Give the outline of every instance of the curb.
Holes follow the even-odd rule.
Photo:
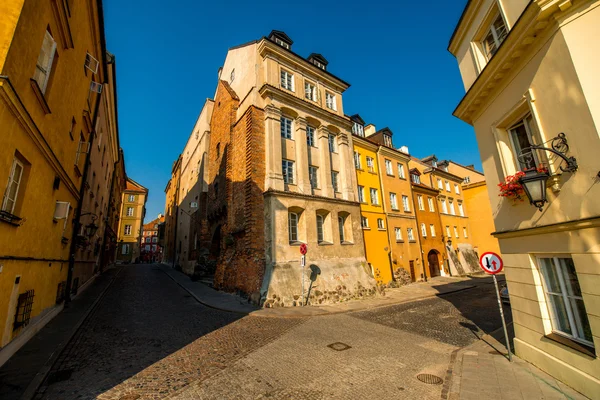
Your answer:
[[[122,270],[122,267],[121,267],[89,308],[73,328],[66,339],[61,343],[60,343],[41,369],[37,373],[20,398],[20,400],[32,400],[37,394],[39,388],[46,379],[52,368],[63,351],[73,338],[77,332],[99,303],[118,276]]]

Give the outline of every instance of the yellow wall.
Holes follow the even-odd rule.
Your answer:
[[[132,261],[140,255],[140,251],[139,244],[145,209],[146,194],[135,191],[129,191],[127,190],[123,192],[121,218],[119,225],[118,239],[119,243],[122,242],[130,245],[130,253],[124,256],[122,253],[121,245],[118,246],[117,251],[117,259],[122,260]],[[131,225],[131,235],[125,235],[125,225]],[[127,209],[131,207],[134,208],[133,216],[127,216]],[[129,199],[130,195],[134,195],[134,200],[132,203]]]
[[[500,254],[500,248],[497,239],[490,234],[495,231],[492,212],[487,191],[487,186],[484,181],[476,184],[466,185],[463,187],[464,199],[471,229],[470,234],[473,245],[480,255],[484,252],[491,251]]]
[[[364,186],[364,198],[365,202],[361,204],[361,212],[362,216],[368,218],[369,224],[369,228],[363,228],[366,255],[367,261],[373,269],[374,275],[378,282],[385,284],[389,283],[393,278],[388,254],[390,245],[388,241],[387,226],[386,217],[383,206],[383,193],[381,188],[379,174],[380,168],[377,155],[377,146],[367,142],[357,137],[353,137],[354,151],[360,153],[362,169],[356,169],[358,186]],[[372,205],[370,197],[370,188],[374,188],[378,190],[379,205]],[[372,157],[374,165],[374,171],[370,172],[367,167],[366,157]],[[377,221],[380,217],[384,222],[385,229],[378,229]]]

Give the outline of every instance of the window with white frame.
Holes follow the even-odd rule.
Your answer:
[[[324,230],[323,232],[324,226],[324,216],[320,214],[317,214],[316,218],[317,232],[317,237],[318,243],[320,243],[324,241]]]
[[[501,15],[499,13],[493,21],[488,31],[483,38],[481,43],[484,54],[488,60],[493,56],[500,46],[508,34],[508,31]]]
[[[463,179],[463,183],[465,184],[469,184],[470,182],[470,178],[471,177],[467,176]]]
[[[374,159],[368,156],[366,158],[368,171],[371,172],[375,172],[374,167]]]
[[[309,82],[305,82],[305,98],[312,101],[317,101],[317,91],[315,85]]]
[[[362,228],[369,228],[369,224],[368,219],[367,217],[361,216],[361,224]]]
[[[299,217],[298,213],[290,212],[288,214],[288,228],[289,242],[291,243],[299,241],[298,236],[298,229]]]
[[[431,237],[436,237],[436,235],[435,226],[432,224],[430,224],[430,231]]]
[[[154,236],[153,238],[152,236],[152,241],[153,243],[157,243],[158,241],[158,237]]]
[[[378,228],[379,230],[383,230],[385,229],[384,220],[380,218],[378,218],[377,221]]]
[[[535,168],[541,163],[536,150],[529,150],[527,149],[537,143],[538,134],[531,114],[528,114],[508,129],[513,152],[514,152],[513,157],[518,170],[525,170]],[[520,153],[526,156],[524,157],[519,157]]]
[[[318,167],[313,166],[309,166],[309,178],[312,190],[313,189],[317,189],[318,187]]]
[[[51,73],[56,52],[57,44],[53,37],[49,31],[45,31],[45,34],[40,52],[37,59],[36,68],[33,77],[42,93],[46,92],[47,87]]]
[[[437,180],[438,184],[438,188],[441,190],[443,190],[443,183],[441,179],[439,177]]]
[[[413,228],[407,228],[407,236],[409,241],[415,241],[414,235]]]
[[[451,192],[449,180],[448,182],[446,179],[445,183],[445,187],[447,192]]]
[[[397,227],[395,229],[395,238],[397,242],[399,242],[403,241],[402,232],[401,228]]]
[[[456,194],[460,194],[460,192],[459,185],[455,183],[454,185],[455,191]]]
[[[456,226],[453,227],[454,231],[454,234],[456,238],[459,238],[458,230]]]
[[[339,179],[339,173],[336,171],[332,171],[331,173],[332,185],[333,189],[335,192],[339,192],[339,182],[338,177]]]
[[[155,251],[153,252],[157,251],[157,245],[155,244],[153,245],[152,246],[152,251]]]
[[[290,45],[287,43],[278,38],[275,38],[275,43],[287,49],[290,49]]]
[[[337,111],[336,96],[333,94],[327,91],[325,96],[326,98],[326,107],[335,111]]]
[[[385,159],[385,162],[386,174],[390,176],[393,176],[393,168],[391,160]]]
[[[424,210],[424,204],[422,195],[417,195],[417,198],[419,210]]]
[[[132,207],[127,207],[127,211],[126,214],[128,217],[132,217],[134,214],[134,208]]]
[[[375,205],[379,205],[378,192],[378,190],[374,188],[370,188],[370,196],[371,204]]]
[[[129,254],[129,244],[123,244],[122,247],[122,255],[126,255]]]
[[[313,127],[309,126],[307,126],[306,131],[307,145],[312,147],[316,147],[315,134],[315,130]]]
[[[398,210],[398,208],[397,197],[395,193],[390,193],[390,200],[391,208],[394,210]]]
[[[402,197],[403,208],[405,212],[410,212],[410,207],[409,200],[408,196],[404,195]]]
[[[421,183],[420,178],[421,177],[417,174],[411,174],[411,181],[416,184],[420,184]]]
[[[448,203],[449,203],[450,213],[451,215],[455,215],[455,210],[453,200],[449,200]]]
[[[458,208],[460,217],[461,216],[465,216],[464,210],[462,202],[458,202]]]
[[[124,230],[124,234],[127,235],[131,235],[132,230],[132,226],[130,225],[125,225]]]
[[[445,199],[441,199],[440,201],[442,206],[442,213],[448,214],[448,210],[446,201]]]
[[[293,184],[294,182],[294,162],[290,160],[283,159],[282,162],[282,172],[285,185],[286,184]]]
[[[151,245],[145,245],[145,249],[146,251],[150,251],[151,247]]]
[[[467,228],[465,227],[463,227],[463,236],[464,238],[468,238]]]
[[[435,208],[433,199],[432,197],[428,197],[428,203],[429,211],[431,212],[435,212]]]
[[[332,134],[329,134],[328,137],[329,152],[335,153],[337,150],[336,151],[336,146],[335,139],[336,141],[336,136]]]
[[[389,147],[393,147],[392,141],[392,137],[389,135],[385,135],[384,133],[383,137],[384,141],[384,145]]]
[[[280,132],[282,137],[288,139],[292,139],[292,121],[290,118],[284,117],[282,116],[280,120],[281,124]]]
[[[344,243],[345,241],[345,223],[346,217],[342,216],[338,216],[338,225],[339,233],[340,243]]]
[[[354,121],[352,129],[353,134],[355,134],[361,137],[364,137],[364,129],[363,125],[360,124]]]
[[[280,74],[281,78],[280,83],[281,81],[281,87],[288,90],[293,91],[294,91],[294,75],[287,71],[282,69]]]
[[[450,228],[449,226],[446,226],[446,234],[447,238],[450,238],[451,237],[451,233]]]
[[[9,214],[13,214],[19,193],[21,185],[23,175],[24,167],[23,163],[14,157],[10,173],[2,204],[2,211],[8,212]]]
[[[399,177],[403,179],[405,179],[405,174],[404,165],[400,163],[397,164],[398,173]]]
[[[361,160],[361,154],[355,151],[354,154],[354,158],[355,168],[360,170],[362,169]]]
[[[425,224],[423,223],[421,223],[421,231],[422,237],[426,238],[427,236],[427,229]]]
[[[572,258],[568,257],[540,257],[538,259],[541,273],[543,277],[543,285],[551,318],[552,330],[557,333],[594,348],[592,333],[576,271]]]
[[[358,199],[360,203],[365,203],[365,197],[364,186],[358,185]]]

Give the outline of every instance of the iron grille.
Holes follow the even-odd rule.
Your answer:
[[[34,290],[32,289],[28,291],[19,295],[18,300],[14,323],[13,331],[23,326],[25,326],[29,323],[32,309],[34,294]]]
[[[56,304],[60,304],[64,301],[65,297],[66,281],[63,281],[58,284],[57,292],[56,303]]]

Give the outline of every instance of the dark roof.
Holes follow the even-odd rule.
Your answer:
[[[281,40],[291,46],[293,43],[292,39],[288,36],[285,32],[277,30],[272,30],[270,34],[267,36],[270,38],[275,37]]]
[[[388,136],[393,136],[393,132],[388,128],[390,127],[385,127],[375,132],[375,134],[379,134],[380,133],[390,135]]]
[[[420,177],[421,173],[417,168],[413,168],[409,170],[409,171],[410,174],[419,175]]]
[[[365,121],[361,118],[359,114],[355,114],[349,117],[352,121],[353,121],[358,123],[364,126],[365,125]]]
[[[318,61],[322,64],[326,66],[328,65],[328,62],[321,54],[317,53],[311,53],[307,58],[310,62],[313,58],[314,59]]]

